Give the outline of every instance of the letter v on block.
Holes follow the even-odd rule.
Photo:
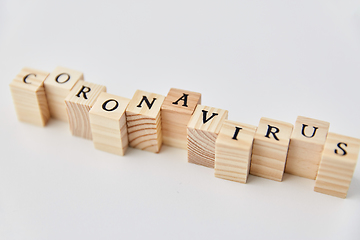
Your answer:
[[[214,168],[215,156],[215,143],[218,135],[220,131],[222,125],[224,121],[228,116],[228,111],[216,108],[198,105],[193,114],[188,124],[188,137],[187,141],[188,153],[188,162],[197,164],[212,168]]]

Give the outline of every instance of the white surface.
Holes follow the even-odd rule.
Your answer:
[[[314,181],[285,174],[284,182],[280,183],[250,175],[248,184],[240,184],[215,178],[211,169],[187,163],[186,151],[164,146],[159,154],[130,149],[123,158],[93,149],[92,141],[71,136],[65,123],[52,120],[47,127],[41,128],[17,122],[8,85],[24,65],[50,72],[59,65],[83,71],[87,81],[106,85],[109,93],[131,98],[137,88],[165,95],[171,86],[201,92],[203,104],[229,110],[229,119],[256,125],[262,116],[294,123],[298,114],[331,122],[330,131],[360,139],[359,114],[360,18],[360,1],[250,1],[93,1],[49,1],[41,0],[27,1],[1,0],[0,5],[0,44],[1,102],[0,219],[0,239],[229,239],[360,239],[360,167],[357,166],[346,200],[313,192]]]

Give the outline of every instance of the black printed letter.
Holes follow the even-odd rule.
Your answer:
[[[58,75],[55,80],[56,80],[56,82],[61,84],[65,83],[70,80],[70,75],[67,73],[62,73]],[[65,75],[66,77],[67,78],[63,81],[59,81],[59,78],[62,76]]]
[[[219,114],[217,113],[212,113],[211,118],[210,116],[207,120],[206,116],[208,112],[209,111],[203,110],[202,109],[203,115],[203,124],[204,124],[210,120],[215,116]]]
[[[279,140],[276,135],[277,132],[278,134],[279,130],[277,127],[268,125],[268,129],[266,134],[265,137],[270,138],[269,134],[270,136],[270,132],[276,140],[279,141]],[[272,132],[272,129],[275,129],[275,132]]]
[[[346,147],[347,147],[347,144],[343,142],[339,142],[337,145],[342,151],[343,152],[342,155],[343,156],[347,154],[347,153],[344,149],[344,148],[340,146],[343,145]],[[335,154],[339,154],[337,149],[334,150]]]
[[[118,108],[119,104],[118,101],[117,101],[114,99],[110,99],[106,101],[102,104],[102,106],[103,110],[108,111],[113,111]],[[106,107],[109,102],[111,102],[111,101],[115,102],[115,106],[110,109],[107,109]]]
[[[153,98],[152,102],[150,103],[147,97],[145,96],[144,95],[141,101],[137,107],[141,108],[142,106],[143,101],[145,101],[145,102],[149,109],[151,109],[152,106],[156,99],[157,98]]]
[[[312,135],[310,136],[306,136],[305,132],[305,128],[309,126],[305,124],[303,124],[302,129],[302,135],[308,138],[310,138],[314,137],[315,134],[318,128],[318,127],[313,126],[314,130]]]
[[[183,93],[183,96],[176,101],[171,104],[173,104],[178,105],[178,103],[180,100],[184,101],[183,105],[182,106],[188,107],[187,103],[188,95],[188,94]]]
[[[31,74],[27,74],[23,79],[24,83],[31,84],[31,82],[28,82],[26,81],[29,76],[34,75],[32,76],[36,77],[36,74],[30,73]]]
[[[239,131],[243,128],[235,127],[236,129],[234,134],[232,138],[232,139],[237,140],[238,140],[237,137],[239,133]]]
[[[81,90],[80,90],[76,96],[79,97],[80,97],[80,94],[83,93],[83,97],[86,99],[88,99],[86,93],[89,93],[91,90],[91,88],[84,86],[83,85]]]

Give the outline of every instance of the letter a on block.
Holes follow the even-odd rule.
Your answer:
[[[68,121],[68,118],[66,110],[66,106],[64,102],[66,97],[68,96],[70,92],[79,80],[83,80],[83,73],[78,71],[62,67],[56,67],[54,71],[48,76],[44,83],[46,94],[48,101],[51,117],[64,121]]]
[[[159,153],[162,143],[161,115],[161,106],[165,98],[164,96],[158,94],[137,90],[134,95],[129,104],[126,110],[129,144],[132,147],[156,153]]]
[[[279,121],[266,118],[261,118],[261,119],[254,138],[250,174],[278,181],[282,181],[286,161],[291,132],[292,134],[293,125],[289,123]]]
[[[125,98],[107,93],[102,92],[99,96],[93,107],[91,109],[89,113],[93,141],[95,148],[101,150],[115,154],[123,156],[128,146],[128,137],[126,119],[125,111],[130,101],[130,99]]]
[[[172,88],[171,88],[163,103],[161,108],[162,122],[163,144],[168,145],[174,147],[186,149],[187,147],[187,125],[197,105],[201,103],[201,94],[194,92]]]
[[[41,126],[45,126],[50,116],[48,105],[43,84],[45,80],[49,73],[42,71],[29,68],[23,68],[21,71],[11,83],[10,88],[12,95],[18,119],[21,121]]]
[[[98,97],[102,92],[106,92],[106,87],[101,85],[96,84],[87,82],[80,80],[73,88],[68,95],[65,100],[67,110],[69,119],[69,124],[72,135],[81,137],[92,140],[92,137],[90,123],[89,112],[95,103]]]
[[[216,108],[209,107],[201,105],[198,105],[188,124],[188,162],[193,163],[212,168],[214,168],[215,158],[215,143],[219,133],[222,125],[224,121],[228,116],[228,111]]]
[[[246,183],[249,174],[251,157],[252,152],[253,140],[257,127],[246,124],[225,120],[216,141],[215,152],[215,177],[223,178],[224,179],[244,183]]]
[[[330,124],[327,122],[300,116],[298,116],[295,125],[294,130],[291,137],[285,171],[287,173],[311,179],[315,179],[318,169]]]
[[[353,138],[333,133],[328,133],[323,152],[315,183],[314,191],[338,197],[345,198],[348,191],[358,158],[360,147],[360,139]]]

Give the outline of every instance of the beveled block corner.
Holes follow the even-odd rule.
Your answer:
[[[174,147],[186,149],[187,147],[187,125],[197,105],[201,103],[201,95],[200,93],[183,90],[179,89],[171,88],[162,105],[161,110],[162,122],[162,126],[163,144],[168,145]]]
[[[188,162],[212,168],[214,168],[215,158],[215,143],[218,135],[220,131],[222,125],[224,121],[228,116],[228,111],[222,109],[200,105],[198,105],[195,110],[188,124],[187,129],[188,136],[187,139]]]
[[[47,77],[50,73],[43,71],[34,69],[26,67],[24,67],[16,76],[10,84],[10,89],[12,96],[17,116],[19,120],[25,122],[40,126],[45,126],[48,121],[50,114],[47,100],[44,87],[44,82]]]

